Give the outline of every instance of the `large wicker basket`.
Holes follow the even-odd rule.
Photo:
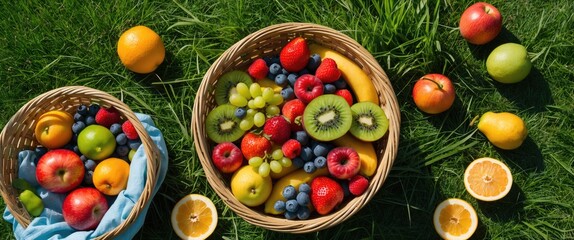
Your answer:
[[[333,29],[320,25],[304,23],[286,23],[269,26],[247,36],[226,50],[212,65],[206,73],[199,88],[195,99],[192,118],[192,128],[196,149],[205,172],[208,182],[225,203],[237,214],[250,223],[270,230],[294,233],[307,233],[331,227],[344,221],[360,210],[378,191],[387,177],[397,152],[400,126],[400,112],[394,92],[389,80],[382,68],[374,58],[365,48],[349,37]],[[310,42],[314,42],[342,53],[360,66],[372,80],[379,96],[380,104],[390,121],[389,132],[384,138],[375,143],[375,147],[379,160],[379,164],[375,174],[370,182],[370,186],[364,194],[349,201],[335,212],[328,215],[312,218],[308,220],[287,220],[281,216],[271,216],[242,204],[232,195],[229,185],[229,178],[222,175],[214,166],[211,160],[211,151],[215,144],[208,139],[205,128],[205,120],[208,112],[216,106],[213,87],[221,75],[235,69],[245,69],[254,59],[271,55],[276,55],[287,42],[300,35]]]
[[[37,118],[44,112],[57,109],[64,110],[73,114],[80,104],[86,104],[97,103],[104,107],[114,106],[121,114],[122,120],[130,120],[134,126],[141,139],[147,159],[146,183],[144,187],[143,193],[132,209],[127,219],[113,229],[100,236],[99,239],[113,238],[134,222],[144,207],[151,199],[151,194],[157,180],[160,163],[159,151],[141,123],[128,106],[110,94],[91,88],[79,86],[69,86],[55,89],[42,94],[29,101],[11,118],[2,131],[0,137],[0,147],[2,152],[0,164],[0,192],[8,208],[15,218],[23,227],[27,227],[31,221],[31,217],[17,199],[17,191],[12,186],[12,180],[18,177],[18,152],[25,149],[34,149],[38,144],[34,135],[34,127]]]

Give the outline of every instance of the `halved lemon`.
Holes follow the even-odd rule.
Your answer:
[[[475,198],[484,201],[493,201],[498,200],[507,195],[511,188],[513,180],[510,170],[504,163],[496,159],[485,157],[474,160],[466,169],[464,176],[464,182],[466,190]]]
[[[205,239],[211,235],[217,226],[218,216],[215,206],[211,200],[203,195],[195,194],[189,194],[181,199],[174,207],[171,214],[171,221],[173,229],[180,238],[190,240]]]
[[[476,212],[472,206],[467,202],[463,200],[455,198],[450,198],[440,203],[435,210],[433,218],[433,222],[436,232],[444,239],[469,239],[474,233],[478,225],[478,217]]]

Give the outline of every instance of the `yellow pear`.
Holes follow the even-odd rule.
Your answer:
[[[493,145],[499,148],[507,150],[512,150],[521,146],[527,135],[527,130],[524,122],[521,118],[514,114],[507,112],[493,113],[495,112],[485,112],[480,118],[477,126],[478,130],[482,132]]]
[[[247,206],[254,207],[263,204],[267,199],[271,193],[273,187],[272,180],[270,176],[262,177],[251,165],[246,165],[238,170],[234,173],[231,179],[231,187],[232,193],[236,198],[240,202]]]

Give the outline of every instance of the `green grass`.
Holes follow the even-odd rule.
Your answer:
[[[325,0],[311,1],[164,1],[64,1],[39,3],[35,1],[0,2],[0,22],[0,126],[4,126],[15,112],[30,99],[53,88],[70,85],[83,85],[107,91],[125,102],[136,111],[151,115],[165,137],[169,150],[169,170],[164,183],[152,203],[144,226],[135,239],[176,239],[168,218],[176,200],[189,193],[205,194],[215,202],[220,218],[213,239],[297,239],[302,237],[313,239],[437,239],[431,219],[435,206],[445,198],[456,197],[469,201],[478,211],[480,223],[474,239],[574,239],[574,149],[574,88],[571,84],[574,80],[574,2],[567,0],[535,1],[491,1],[504,15],[504,30],[498,38],[484,46],[470,46],[461,37],[457,29],[459,16],[472,1]],[[208,184],[194,148],[190,129],[193,100],[204,73],[223,51],[248,34],[268,25],[293,21],[318,23],[341,31],[359,42],[375,56],[390,78],[400,106],[402,121],[398,156],[387,180],[369,204],[342,224],[316,233],[297,235],[273,232],[251,225],[228,209]],[[138,23],[149,26],[161,35],[167,50],[166,60],[154,74],[137,75],[125,69],[117,58],[114,45],[122,32]],[[499,158],[509,165],[515,180],[511,193],[502,200],[491,203],[477,201],[465,191],[462,176],[465,168],[473,159],[484,156]],[[529,130],[529,136],[523,146],[513,152],[495,149],[481,133],[469,125],[472,118],[486,111],[506,111],[516,113],[524,119]],[[493,48],[504,42],[518,42],[526,46],[534,63],[532,73],[521,83],[510,85],[498,84],[489,78],[484,65],[485,59]],[[410,95],[413,84],[421,76],[430,72],[445,73],[455,83],[457,99],[450,111],[434,116],[426,115],[417,110]],[[13,238],[10,224],[1,220],[0,237]]]

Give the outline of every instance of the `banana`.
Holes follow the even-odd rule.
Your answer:
[[[282,214],[274,209],[274,205],[276,201],[281,200],[285,201],[286,200],[282,195],[283,190],[286,186],[291,185],[297,189],[301,183],[310,183],[312,179],[318,176],[323,176],[328,174],[327,167],[321,168],[312,173],[307,173],[302,169],[297,170],[283,177],[276,182],[273,186],[272,192],[268,198],[265,203],[264,212],[270,214]]]
[[[270,175],[272,179],[279,179],[294,171],[298,169],[293,163],[291,166],[287,167],[283,167],[281,172],[280,173],[276,173],[272,171],[270,171]]]
[[[361,163],[360,170],[360,174],[368,177],[372,176],[375,172],[377,167],[378,162],[376,153],[372,143],[362,141],[356,138],[349,133],[347,133],[341,137],[337,139],[333,140],[333,143],[338,146],[342,146],[349,147],[353,148],[358,153]]]
[[[347,83],[353,91],[358,102],[369,101],[379,105],[379,99],[374,85],[373,85],[372,81],[362,69],[350,59],[335,51],[313,43],[308,46],[312,55],[316,53],[320,55],[322,59],[327,58],[331,58],[337,63],[337,67],[341,70],[342,75],[347,82]]]
[[[274,81],[267,78],[265,78],[258,81],[257,82],[260,86],[261,87],[269,87],[273,89],[275,93],[280,93],[282,89],[282,87],[276,84]]]

